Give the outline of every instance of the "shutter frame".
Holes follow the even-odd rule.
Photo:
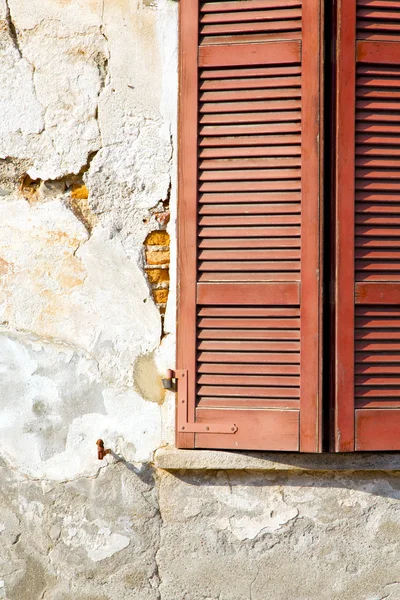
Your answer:
[[[238,431],[233,436],[208,433],[182,433],[177,429],[176,442],[179,448],[201,447],[243,449],[321,451],[321,337],[320,190],[320,161],[321,121],[319,117],[321,88],[320,51],[322,22],[320,0],[309,0],[303,3],[303,40],[287,31],[282,37],[270,31],[262,33],[259,23],[249,35],[251,27],[235,28],[235,44],[218,39],[217,44],[209,37],[214,33],[207,24],[207,44],[198,43],[200,33],[198,0],[186,0],[180,3],[180,54],[178,216],[178,310],[177,365],[179,370],[187,371],[187,401],[189,422],[214,422],[227,413],[225,408],[209,408],[208,398],[196,409],[198,377],[197,344],[207,348],[218,347],[218,342],[200,340],[197,325],[197,303],[202,306],[248,306],[247,316],[265,306],[286,307],[286,302],[299,304],[302,323],[300,346],[300,404],[297,410],[280,410],[278,397],[275,406],[256,408],[263,401],[253,398],[252,409],[235,408],[234,398],[228,411],[231,415],[228,420],[237,423]],[[200,280],[197,245],[200,227],[209,227],[215,217],[198,217],[199,179],[198,141],[200,133],[198,116],[199,96],[198,76],[203,69],[247,68],[252,65],[279,64],[286,52],[295,52],[301,42],[303,80],[310,79],[303,92],[301,152],[309,167],[301,169],[302,213],[299,225],[303,228],[301,250],[301,283],[286,278],[272,277],[264,282],[261,277],[253,283],[249,275],[247,284],[233,273],[231,282],[210,278],[207,269]],[[272,348],[277,342],[240,342],[239,347],[258,348]],[[258,0],[253,5],[257,9],[269,3],[275,9],[280,1]],[[300,2],[281,0],[283,8],[296,10]],[[208,387],[214,376],[202,376],[208,382],[198,389],[211,393],[214,388]],[[254,184],[254,190],[260,189],[259,195],[270,193],[261,191],[265,185],[260,171],[260,184]],[[218,217],[217,222],[236,223],[237,219],[232,217]],[[213,188],[215,177],[205,179],[204,189]],[[268,47],[269,60],[261,60],[262,46]],[[273,216],[263,218],[267,229],[274,220]],[[272,259],[265,258],[264,268],[269,268]],[[282,202],[289,202],[289,194],[282,194]],[[256,237],[248,248],[258,248]],[[234,192],[240,194],[240,189],[232,180]],[[257,209],[253,214],[260,214],[262,207],[257,201]],[[235,347],[236,342],[227,340],[227,347]],[[263,389],[254,387],[254,394],[263,393]],[[282,216],[282,223],[292,221]],[[259,376],[268,373],[261,368]],[[273,100],[275,92],[266,96]],[[234,288],[235,301],[230,300]],[[236,43],[242,34],[243,43]],[[267,136],[271,128],[265,125]],[[288,342],[278,342],[289,348]],[[209,210],[202,214],[216,214]],[[271,160],[265,167],[271,169]],[[315,177],[309,177],[314,170]],[[262,222],[261,216],[255,222]],[[265,173],[272,176],[271,170]]]
[[[396,250],[400,242],[400,232],[397,214],[400,209],[400,197],[397,181],[400,171],[396,158],[400,153],[400,136],[394,111],[400,104],[397,99],[400,86],[400,20],[395,24],[389,13],[381,9],[390,9],[394,3],[383,0],[378,4],[364,0],[339,0],[337,13],[338,33],[336,157],[336,255],[335,376],[335,415],[333,449],[339,452],[393,450],[400,450],[400,384],[397,375],[400,358],[400,270]]]

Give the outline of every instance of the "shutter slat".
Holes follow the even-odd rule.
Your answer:
[[[300,250],[285,249],[281,250],[252,250],[247,251],[239,250],[235,251],[229,250],[225,251],[205,250],[201,251],[198,258],[201,260],[231,261],[239,258],[247,260],[280,259],[280,260],[295,259],[300,259]]]
[[[204,227],[199,230],[199,237],[228,238],[247,237],[251,238],[286,237],[296,237],[300,236],[301,231],[300,227],[291,226],[285,227],[259,227],[254,226],[250,227]],[[238,243],[236,239],[234,243]]]
[[[261,375],[263,376],[241,375],[237,376],[229,375],[211,375],[201,374],[198,379],[198,385],[220,385],[250,386],[254,385],[259,386],[272,386],[295,387],[299,387],[300,379],[298,376],[279,376],[275,375],[271,376]],[[366,380],[370,380],[370,378],[366,378]]]
[[[221,1],[205,2],[201,6],[201,13],[207,12],[212,13],[212,12],[231,11],[233,10],[238,11],[242,11],[262,9],[268,8],[273,9],[285,7],[301,7],[301,0],[233,0],[219,0]]]
[[[377,0],[373,1],[357,0],[357,39],[396,41],[400,41],[400,22],[399,3],[392,0]]]
[[[200,16],[200,23],[201,45],[207,45],[215,43],[223,43],[229,40],[232,44],[240,42],[262,42],[268,34],[271,39],[294,38],[301,38],[302,20],[302,2],[289,2],[285,0],[274,2],[250,0],[246,2],[239,1],[235,2],[207,2],[202,5]]]
[[[283,204],[279,205],[273,204],[263,204],[259,203],[251,204],[237,204],[210,204],[212,205],[204,204],[199,211],[200,215],[222,215],[251,214],[255,215],[260,214],[260,215],[279,214],[295,214],[300,212],[301,208],[299,204]]]
[[[202,79],[199,86],[200,90],[229,90],[238,89],[265,88],[300,87],[301,83],[301,76],[289,76],[284,73],[284,76],[278,77],[258,77],[254,78],[250,77],[244,78],[230,78],[228,79],[223,77],[219,78]],[[207,71],[204,75],[208,76]]]
[[[216,238],[203,238],[199,243],[199,248],[222,248],[226,249],[271,248],[300,248],[300,237],[298,236],[293,238],[277,237],[254,237],[243,238],[238,237],[230,238],[225,238],[220,237]]]
[[[276,341],[289,339],[292,340],[300,340],[300,330],[291,330],[287,331],[283,330],[279,330],[245,329],[225,330],[227,329],[209,329],[206,331],[200,331],[198,338],[203,339],[212,340],[221,339],[225,340],[229,339],[246,340],[251,339],[274,340]]]
[[[210,363],[201,363],[198,369],[199,373],[217,373],[223,375],[247,374],[252,375],[257,375],[261,372],[265,375],[270,375],[274,377],[278,377],[282,375],[300,375],[300,365],[296,364],[274,364],[268,365],[264,364],[261,370],[259,364],[244,364]],[[398,367],[399,371],[400,374],[400,367]]]
[[[200,125],[231,123],[233,119],[239,124],[259,123],[257,122],[266,123],[287,122],[300,121],[301,117],[301,113],[298,111],[274,112],[267,113],[243,113],[237,114],[227,113],[229,114],[222,113],[202,114],[200,118]]]

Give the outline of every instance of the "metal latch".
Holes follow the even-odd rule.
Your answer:
[[[165,377],[162,381],[165,389],[177,391],[178,395],[177,402],[177,422],[178,432],[183,433],[203,433],[226,434],[235,434],[238,429],[237,424],[213,423],[199,423],[189,419],[188,406],[188,370],[178,370],[176,371],[168,370]]]

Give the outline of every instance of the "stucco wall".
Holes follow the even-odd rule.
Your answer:
[[[0,598],[11,600],[312,600],[394,600],[400,598],[399,542],[400,538],[399,479],[394,472],[292,472],[226,470],[227,456],[211,470],[165,470],[154,461],[155,450],[173,444],[174,397],[161,387],[161,375],[174,364],[175,284],[177,37],[177,3],[172,0],[0,0],[0,585]],[[101,437],[115,453],[99,463],[94,442]]]

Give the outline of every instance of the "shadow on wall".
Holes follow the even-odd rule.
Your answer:
[[[285,465],[281,470],[275,464],[275,470],[263,470],[262,467],[246,470],[217,469],[213,470],[194,469],[178,471],[174,470],[169,473],[177,479],[191,486],[214,486],[221,487],[222,483],[220,473],[225,477],[225,485],[232,489],[236,487],[243,488],[269,488],[279,486],[286,488],[317,489],[321,490],[328,488],[338,490],[359,492],[384,498],[400,499],[400,455],[374,455],[358,453],[351,457],[347,455],[329,455],[325,456],[281,454],[264,456],[260,453],[257,457],[254,453],[242,452],[240,455]],[[396,461],[397,466],[393,468],[388,467],[389,463]],[[229,451],[223,454],[237,454]]]

